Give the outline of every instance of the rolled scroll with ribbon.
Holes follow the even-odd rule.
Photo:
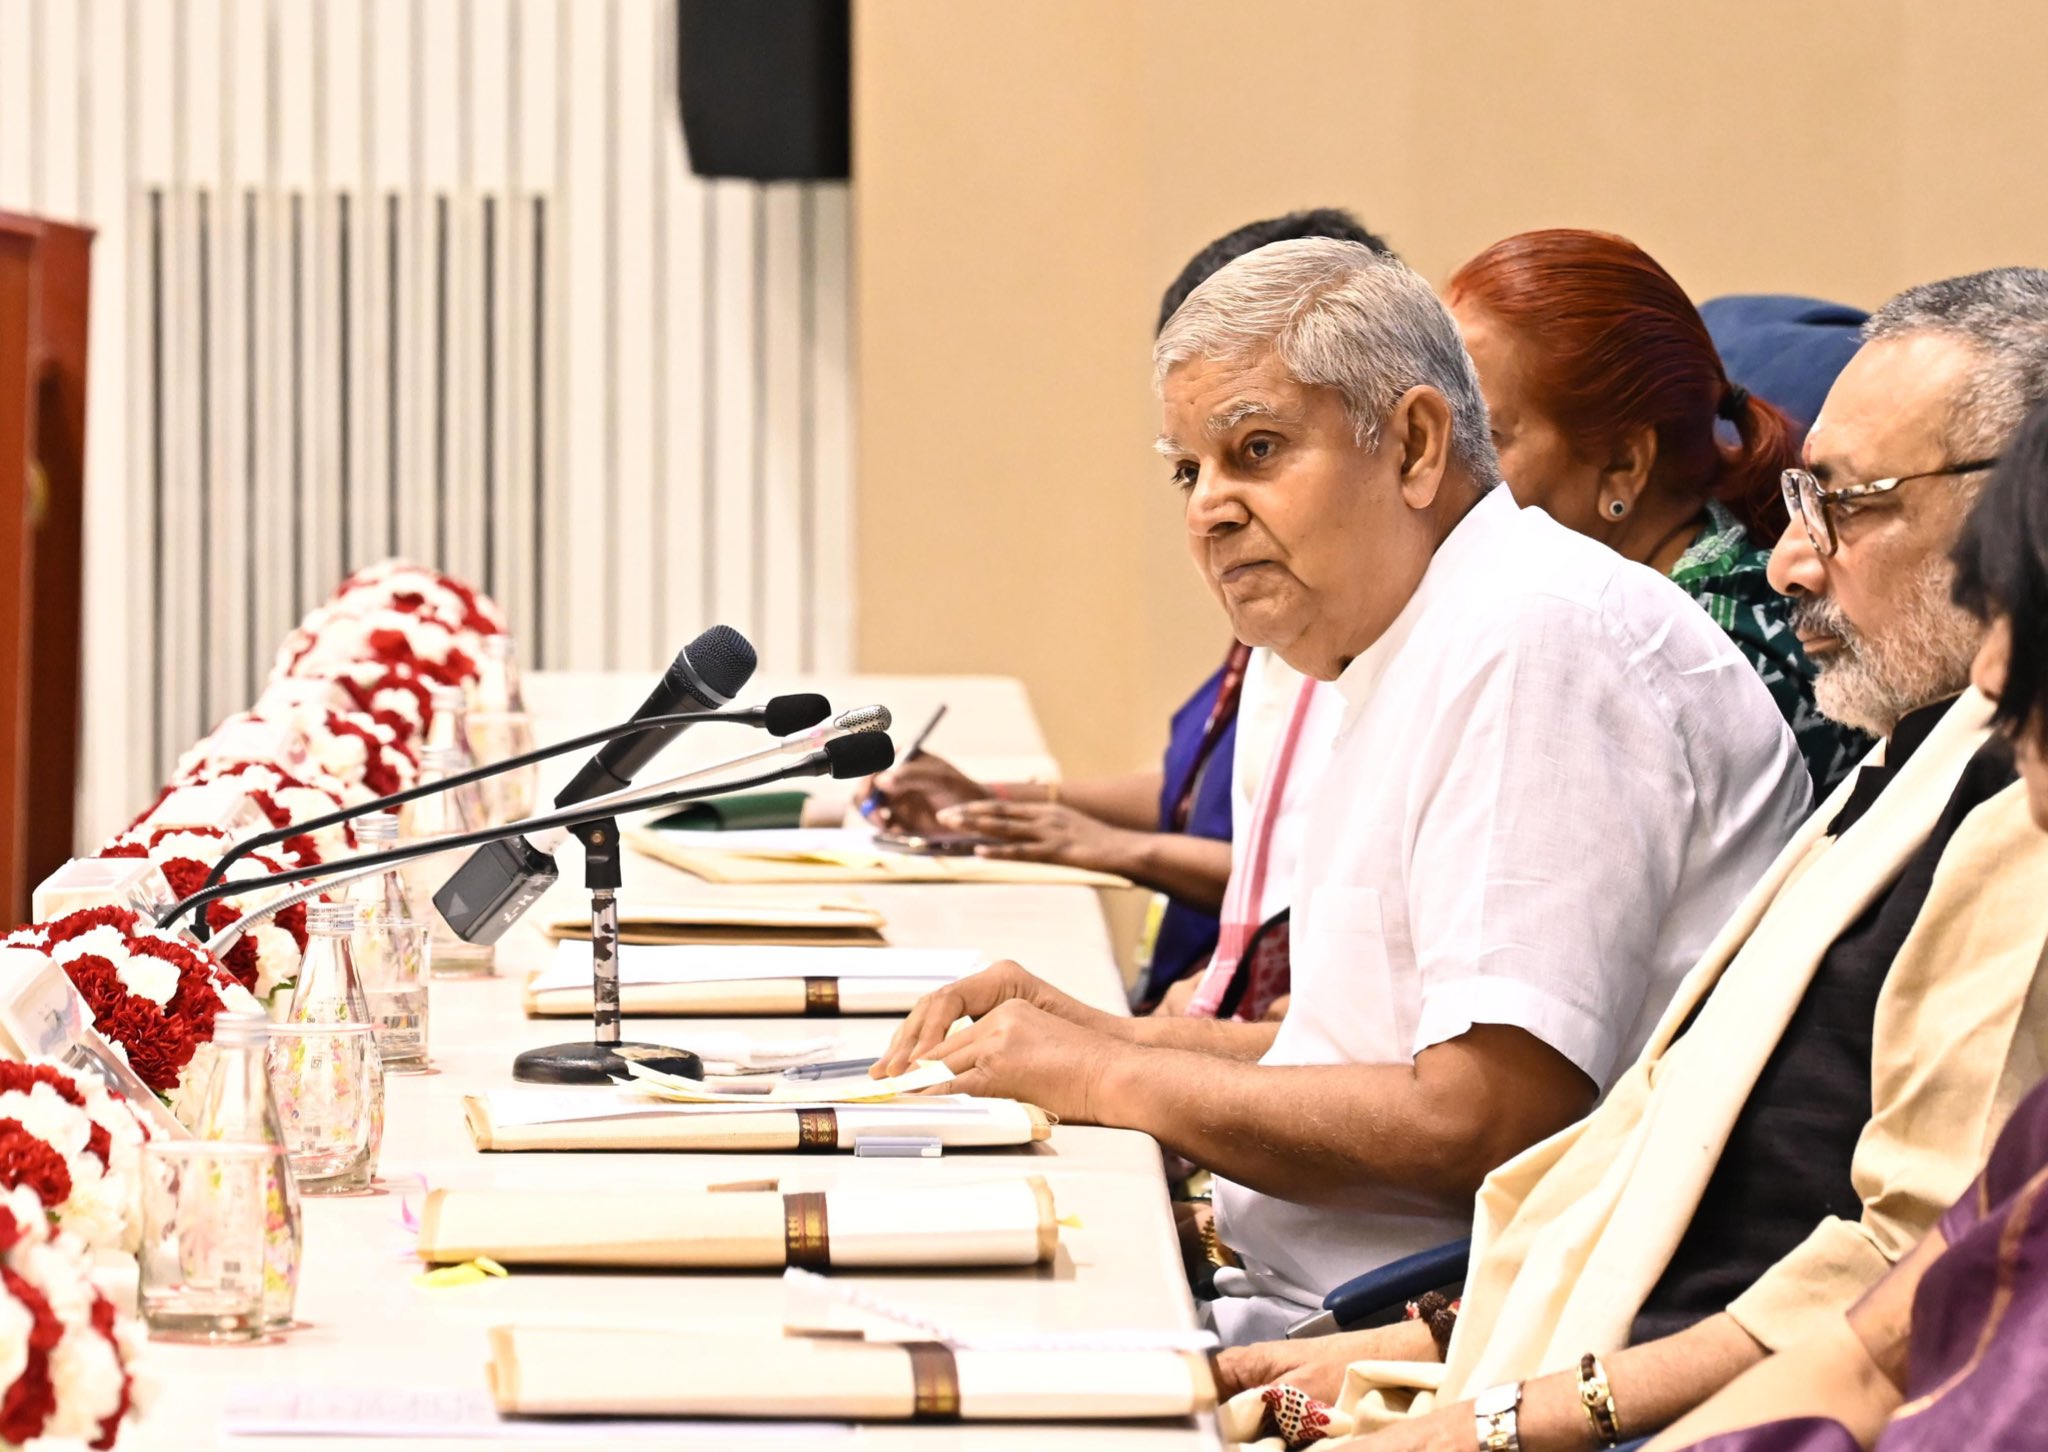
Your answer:
[[[1049,1261],[1057,1249],[1059,1230],[1051,1192],[1044,1179],[1034,1176],[978,1185],[924,1187],[912,1192],[853,1187],[816,1192],[716,1191],[642,1196],[592,1191],[434,1190],[420,1218],[418,1254],[430,1263],[459,1263],[483,1256],[504,1264],[733,1269],[1024,1266]]]
[[[783,946],[754,945],[720,948],[698,944],[644,947],[619,957],[621,1010],[629,1015],[693,1017],[891,1015],[904,1013],[922,997],[983,967],[988,959],[976,951],[916,948]],[[592,1003],[589,943],[566,941],[558,945],[553,963],[528,978],[522,999],[531,1017],[589,1015]]]
[[[651,1329],[589,1329],[506,1326],[491,1330],[490,1380],[498,1411],[510,1416],[633,1416],[884,1421],[1078,1421],[1179,1418],[1213,1407],[1216,1387],[1207,1358],[1197,1353],[1166,1350],[959,1350],[936,1342],[880,1342],[850,1339],[738,1337]]]
[[[499,1090],[463,1100],[466,1118],[475,1147],[484,1151],[649,1150],[731,1152],[851,1152],[862,1135],[932,1137],[948,1149],[1019,1146],[1050,1138],[1051,1122],[1038,1107],[1004,1099],[932,1100],[907,1099],[888,1103],[800,1107],[665,1104],[639,1110],[594,1116],[522,1110],[533,1096]]]

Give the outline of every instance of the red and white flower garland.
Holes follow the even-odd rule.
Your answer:
[[[10,933],[6,945],[37,950],[62,967],[91,1010],[98,1031],[120,1047],[139,1076],[183,1118],[188,1117],[213,1061],[211,1045],[216,1017],[223,1011],[262,1012],[259,1002],[203,947],[183,935],[156,929],[143,914],[124,907],[85,909]]]
[[[504,611],[488,595],[456,577],[396,557],[368,566],[343,579],[330,602],[372,603],[409,613],[430,616],[452,629],[480,636],[510,633]]]
[[[235,980],[261,1000],[267,1001],[276,990],[295,982],[308,941],[305,904],[293,904],[249,930],[219,960]],[[124,834],[100,852],[101,857],[147,857],[156,863],[179,900],[200,891],[212,869],[234,840],[220,829],[182,828],[153,829],[145,826]],[[248,853],[229,865],[224,881],[248,880],[319,863],[317,853],[308,860],[295,853],[275,849]],[[205,908],[209,928],[218,931],[290,889],[273,888],[254,898],[233,896],[216,899]]]
[[[267,762],[225,759],[210,761],[181,774],[158,797],[158,805],[177,787],[219,783],[229,784],[251,798],[275,829],[322,817],[349,803],[351,788],[319,773],[297,774]],[[355,844],[353,830],[346,823],[292,836],[277,845],[280,852],[296,857],[302,866],[349,854]],[[131,832],[151,822],[156,805],[130,828]]]
[[[21,1063],[0,1060],[0,1190],[34,1189],[52,1219],[91,1250],[133,1252],[139,1240],[139,1151],[147,1132],[135,1114],[97,1079],[52,1062]]]
[[[71,1445],[110,1449],[135,1405],[138,1390],[133,1371],[140,1343],[139,1331],[94,1285],[82,1244],[51,1223],[36,1192],[21,1186],[0,1192],[0,1442],[10,1447]]]

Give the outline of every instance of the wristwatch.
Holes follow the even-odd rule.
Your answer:
[[[1475,1427],[1479,1452],[1521,1452],[1517,1421],[1523,1390],[1522,1382],[1515,1382],[1492,1387],[1474,1398]]]

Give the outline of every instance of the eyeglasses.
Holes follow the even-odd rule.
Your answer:
[[[1890,492],[1908,481],[1927,478],[1958,476],[1990,468],[1999,461],[1995,456],[1912,474],[1875,480],[1866,483],[1834,489],[1825,488],[1812,473],[1802,468],[1788,468],[1781,474],[1781,489],[1788,514],[1800,520],[1815,551],[1824,557],[1833,555],[1837,547],[1832,510],[1837,503]]]

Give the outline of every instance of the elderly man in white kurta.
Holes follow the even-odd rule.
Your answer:
[[[1454,324],[1423,281],[1397,261],[1349,244],[1317,240],[1270,245],[1224,268],[1193,294],[1159,337],[1154,358],[1165,409],[1160,449],[1184,498],[1190,549],[1239,636],[1341,691],[1345,714],[1305,832],[1293,894],[1293,999],[1282,1024],[1119,1018],[1082,1006],[1009,962],[932,995],[909,1016],[876,1072],[943,1056],[963,1091],[1029,1099],[1065,1119],[1142,1129],[1216,1175],[1214,1322],[1231,1341],[1277,1335],[1345,1278],[1466,1231],[1473,1190],[1493,1166],[1583,1115],[1642,1045],[1683,971],[1785,842],[1808,805],[1807,774],[1766,689],[1706,613],[1666,579],[1515,505],[1498,481],[1484,405]]]

